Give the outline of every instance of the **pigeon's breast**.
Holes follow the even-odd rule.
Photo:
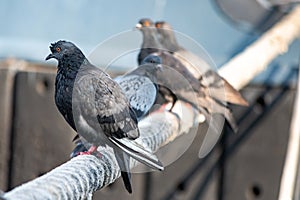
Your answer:
[[[63,116],[73,129],[75,129],[75,125],[73,120],[72,107],[72,96],[73,86],[74,84],[72,80],[68,79],[65,78],[62,74],[58,74],[56,78],[55,89],[55,102],[58,109]]]

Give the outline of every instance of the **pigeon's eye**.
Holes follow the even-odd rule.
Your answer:
[[[56,50],[58,53],[62,50],[61,49],[60,47],[57,47]]]
[[[144,24],[145,27],[151,26],[150,25],[149,21],[145,21]]]

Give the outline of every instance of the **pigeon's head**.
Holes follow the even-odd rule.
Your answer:
[[[159,35],[160,42],[162,43],[164,47],[168,49],[170,52],[174,52],[180,49],[180,47],[177,42],[174,32],[171,25],[168,23],[164,21],[159,21],[155,23],[156,30]]]
[[[48,60],[52,58],[56,59],[59,61],[61,61],[65,55],[75,55],[77,54],[81,56],[83,55],[79,48],[74,45],[73,43],[66,41],[60,40],[60,41],[53,43],[51,43],[50,48],[49,46],[51,53],[46,58],[46,60]]]
[[[172,28],[170,24],[164,21],[158,21],[155,23],[155,27],[159,29],[168,29],[172,30]]]
[[[145,18],[141,19],[138,23],[137,25],[136,23],[136,28],[139,29],[145,28],[146,26],[146,28],[153,27],[154,27],[154,24],[152,20],[148,18]]]
[[[155,27],[156,27],[158,33],[165,39],[170,39],[174,37],[173,32],[173,30],[170,24],[164,21],[159,21],[155,23]]]

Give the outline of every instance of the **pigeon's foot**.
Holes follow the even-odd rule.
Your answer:
[[[88,150],[87,149],[84,144],[80,141],[78,141],[75,148],[73,148],[75,149],[71,152],[70,157],[73,158],[77,156],[80,155],[80,152],[84,152]]]
[[[89,151],[81,152],[80,151],[79,155],[94,155],[100,158],[102,156],[100,152],[97,151],[97,146],[93,145],[87,150]]]

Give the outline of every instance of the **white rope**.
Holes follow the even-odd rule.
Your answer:
[[[111,149],[101,149],[101,158],[99,159],[92,155],[78,156],[74,158],[44,175],[18,187],[4,194],[5,199],[20,199],[24,200],[39,199],[85,199],[97,190],[115,181],[120,175],[120,170]],[[175,115],[168,112],[152,114],[139,124],[141,135],[136,141],[140,144],[155,151],[163,144],[168,143],[183,132],[179,130],[179,120]],[[189,114],[193,115],[192,110]]]
[[[245,49],[244,51],[237,55],[219,69],[219,74],[223,77],[237,89],[240,89],[247,85],[254,77],[266,69],[270,62],[278,56],[288,51],[288,47],[300,34],[300,6],[297,6],[294,10],[263,35],[256,41]]]

